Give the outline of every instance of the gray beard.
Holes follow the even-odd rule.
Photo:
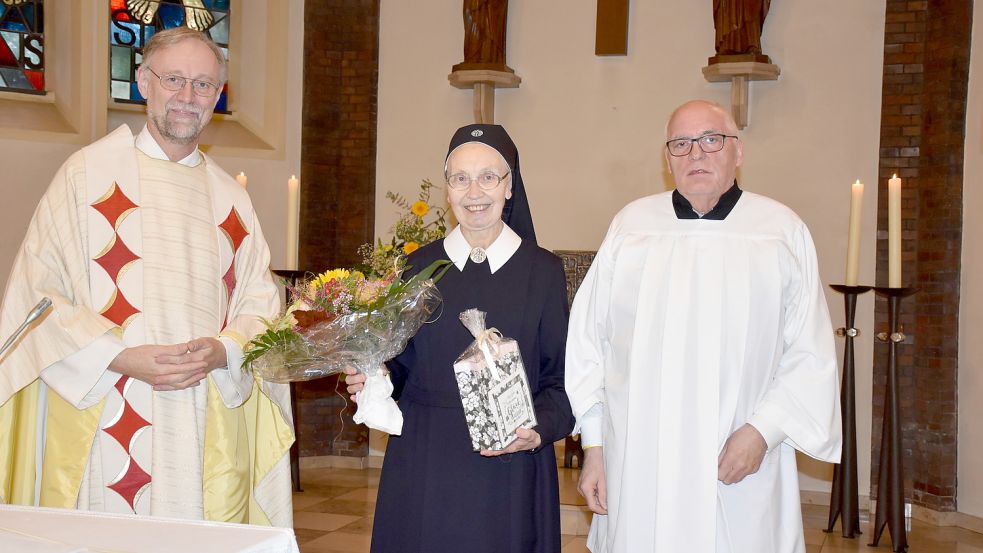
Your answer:
[[[164,117],[151,112],[150,119],[162,137],[173,144],[186,145],[197,143],[199,137],[204,127],[196,124],[193,128],[182,129],[180,132],[166,120],[166,111]]]

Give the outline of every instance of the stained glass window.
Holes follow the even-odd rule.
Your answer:
[[[0,90],[39,94],[44,94],[45,89],[44,68],[44,0],[0,0]]]
[[[110,93],[114,101],[124,103],[146,103],[137,87],[136,71],[142,60],[142,50],[145,44],[155,32],[179,26],[188,26],[205,33],[220,46],[228,59],[230,0],[110,0]],[[227,100],[228,90],[227,83],[214,111],[228,114]]]

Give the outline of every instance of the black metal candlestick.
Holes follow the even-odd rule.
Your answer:
[[[889,316],[889,334],[877,337],[889,345],[888,369],[883,418],[878,478],[878,493],[872,546],[877,546],[885,526],[888,525],[891,538],[893,551],[900,553],[906,552],[908,548],[904,516],[904,482],[902,462],[903,443],[901,433],[900,404],[897,369],[897,347],[905,339],[900,322],[901,308],[901,299],[915,293],[917,289],[909,287],[874,287],[877,294],[888,298]]]
[[[832,533],[837,517],[841,518],[842,537],[853,538],[862,533],[860,529],[858,483],[857,459],[854,338],[860,333],[854,326],[856,310],[856,302],[858,295],[868,292],[872,287],[866,286],[830,285],[832,289],[844,294],[845,320],[846,326],[836,330],[837,335],[845,337],[845,341],[841,393],[841,416],[843,443],[840,463],[835,466],[828,524],[826,532]]]
[[[295,382],[290,382],[289,386],[291,406],[291,410],[295,431],[295,440],[290,449],[290,463],[291,477],[295,492],[303,492],[300,482],[299,461],[299,436],[297,436],[296,429],[299,428],[298,421],[296,385]],[[309,273],[306,271],[283,269],[271,271],[276,275],[284,279],[290,283],[290,286],[296,286],[296,281]],[[290,300],[288,290],[288,301]]]

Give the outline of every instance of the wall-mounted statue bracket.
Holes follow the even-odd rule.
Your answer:
[[[748,124],[749,81],[777,80],[781,72],[777,65],[754,60],[752,59],[767,56],[755,56],[716,56],[712,58],[710,64],[702,69],[704,77],[708,82],[731,82],[731,102],[732,114],[739,128],[744,129]],[[734,61],[719,61],[712,63],[715,58],[730,58]],[[741,61],[733,58],[752,58]]]
[[[463,0],[464,43],[464,61],[453,66],[448,79],[452,86],[462,89],[472,89],[474,93],[474,114],[476,123],[494,123],[495,88],[517,88],[522,81],[506,63],[507,0]]]

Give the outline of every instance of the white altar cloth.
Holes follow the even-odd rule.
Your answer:
[[[162,553],[185,552],[230,553],[299,553],[293,530],[283,528],[154,517],[7,505],[0,504],[0,553]]]

